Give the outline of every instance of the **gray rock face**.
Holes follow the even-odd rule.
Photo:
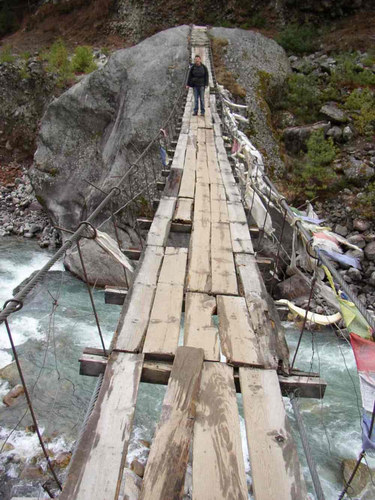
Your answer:
[[[87,183],[89,181],[107,192],[115,185],[162,126],[169,114],[183,86],[189,57],[188,48],[188,27],[182,26],[161,32],[133,47],[115,52],[104,67],[88,75],[49,105],[43,119],[38,140],[38,145],[30,177],[38,199],[46,208],[54,224],[69,229],[76,229],[80,221],[85,219],[103,198],[103,194]],[[123,276],[116,267],[109,269],[100,256],[100,252],[90,252],[90,278],[92,282],[116,284],[115,276]],[[81,277],[81,271],[73,251],[64,264]],[[128,216],[124,213],[119,223],[127,231]],[[117,209],[124,201],[120,194],[114,201]],[[152,152],[157,163],[161,166],[157,147]],[[129,184],[126,180],[122,187],[130,191]],[[139,190],[139,186],[132,186],[133,194]]]
[[[345,113],[334,103],[330,103],[325,105],[320,109],[320,113],[327,119],[335,123],[342,124],[340,123],[345,123],[349,120],[348,119]]]
[[[50,104],[42,122],[31,178],[34,189],[55,223],[68,228],[75,228],[81,219],[86,217],[104,196],[86,183],[85,179],[107,191],[116,184],[130,163],[155,135],[169,114],[183,83],[188,60],[188,48],[187,44],[188,28],[183,26],[164,31],[131,48],[118,51],[112,56],[106,66],[90,74]]]
[[[291,71],[289,61],[283,49],[275,42],[258,33],[239,29],[211,28],[210,35],[216,38],[228,40],[224,61],[227,69],[238,76],[238,83],[246,89],[246,102],[248,106],[253,135],[252,140],[257,148],[266,151],[265,160],[278,170],[282,168],[277,142],[274,138],[268,124],[267,110],[268,106],[261,93],[261,78],[268,74],[269,88],[271,92],[281,86]]]
[[[307,142],[309,138],[312,133],[318,130],[322,130],[326,133],[330,127],[330,123],[324,122],[317,122],[317,123],[310,125],[291,127],[286,128],[283,132],[283,138],[287,151],[293,154],[298,154],[301,150],[306,152],[307,148]]]

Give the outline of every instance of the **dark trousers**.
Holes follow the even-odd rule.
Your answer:
[[[199,102],[200,100],[200,106],[201,114],[205,113],[204,97],[205,91],[205,87],[203,86],[195,86],[193,87],[194,95],[194,113],[197,114],[198,112]]]

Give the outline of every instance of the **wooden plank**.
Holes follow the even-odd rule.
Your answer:
[[[210,189],[208,184],[201,183],[197,183],[196,188],[194,204],[194,222],[199,221],[209,221],[211,217]]]
[[[305,484],[295,444],[293,440],[282,400],[276,371],[241,368],[239,369],[241,390],[243,395],[243,402],[247,439],[251,465],[254,495],[257,500],[299,500],[308,498]]]
[[[144,344],[143,352],[149,356],[153,356],[157,355],[160,358],[169,358],[174,356],[178,345],[182,310],[183,294],[183,285],[173,285],[160,283],[157,288],[156,293]]]
[[[204,351],[204,356],[205,360],[220,361],[220,351],[218,329],[214,326],[212,317],[216,310],[216,298],[203,293],[187,293],[185,303],[184,345],[192,347],[201,347]]]
[[[198,149],[196,167],[196,183],[202,183],[209,184],[209,178],[207,162],[207,155],[206,148],[205,144],[198,142]]]
[[[244,224],[236,222],[230,222],[230,228],[232,244],[232,248],[234,253],[245,253],[254,254],[254,249],[252,243],[248,226],[248,223]]]
[[[169,234],[170,227],[174,212],[177,198],[166,198],[162,197],[160,201],[159,206],[154,218],[148,234],[147,241],[147,245],[160,246],[165,246],[168,238]]]
[[[105,294],[104,292],[105,300],[105,304],[119,305],[123,305],[124,302],[127,294],[128,293],[128,289],[123,287],[115,287],[105,286]]]
[[[186,263],[187,259],[187,249],[183,248],[167,248],[166,251],[156,291],[154,302],[146,335],[143,351],[146,355],[169,357],[174,356],[178,343],[180,328],[182,310]]]
[[[217,311],[219,319],[219,331],[221,347],[222,352],[226,357],[229,364],[237,366],[243,365],[262,366],[263,362],[259,350],[258,342],[251,324],[248,311],[244,297],[220,296],[217,297]]]
[[[164,249],[160,247],[151,246],[147,246],[142,256],[138,269],[136,276],[135,275],[133,284],[141,284],[153,286],[156,286],[164,254]]]
[[[211,272],[210,249],[210,223],[208,219],[203,219],[200,221],[194,221],[192,234],[190,242],[188,270],[186,283],[188,291],[209,292],[211,285]]]
[[[188,224],[192,224],[192,217],[193,199],[189,198],[178,198],[177,204],[173,220],[177,222]]]
[[[183,173],[179,194],[180,197],[190,198],[194,198],[195,184],[196,157],[196,145],[193,141],[193,139],[189,136],[190,143],[188,144],[186,154]]]
[[[219,184],[211,184],[210,187],[211,211],[211,220],[215,223],[219,222],[228,223],[229,219],[228,216],[228,211],[227,204],[224,187]]]
[[[245,210],[242,203],[238,203],[228,202],[227,201],[229,222],[234,222],[243,224],[247,224],[247,219]]]
[[[139,352],[142,347],[143,341],[148,325],[150,316],[155,294],[156,286],[153,286],[137,283],[132,286],[130,300],[125,302],[125,309],[120,318],[119,323],[114,341],[114,349],[127,352]]]
[[[107,364],[108,358],[102,355],[98,355],[86,354],[83,353],[79,359],[80,367],[80,372],[79,370],[80,375],[93,376],[98,376],[105,371]]]
[[[116,499],[118,494],[121,482],[133,420],[138,390],[142,369],[143,355],[139,354],[119,353],[112,353],[111,358],[108,364],[98,398],[79,445],[72,460],[64,487],[59,497],[62,500],[91,500],[95,498]]]
[[[132,260],[139,260],[140,256],[141,256],[142,250],[141,249],[131,248],[122,248],[121,250],[126,256]]]
[[[325,392],[328,383],[319,377],[317,373],[303,374],[299,375],[294,373],[289,377],[278,375],[280,387],[283,396],[287,396],[298,391],[298,396],[304,398],[323,399]],[[172,360],[161,360],[151,359],[144,361],[142,371],[141,382],[151,383],[167,385],[172,367]],[[102,350],[94,348],[86,348],[83,353],[80,359],[80,374],[88,376],[97,376],[105,371],[108,359],[102,355]],[[240,393],[239,374],[235,371],[234,376],[236,392]],[[96,351],[92,353],[85,353],[85,350]]]
[[[170,284],[183,285],[185,280],[185,274],[188,250],[184,248],[166,247],[164,256],[163,263],[158,281],[158,283]]]
[[[193,500],[247,500],[248,496],[241,443],[239,419],[233,376],[233,369],[223,363],[205,362],[202,372],[201,387],[197,408],[194,430],[193,451]]]
[[[229,224],[219,223],[211,223],[211,257],[212,279],[212,284],[211,291],[215,294],[219,294],[238,295],[238,290],[236,272],[234,264],[230,232]]]
[[[180,133],[173,158],[172,164],[172,168],[181,169],[183,168],[184,160],[185,158],[188,135],[183,133]]]
[[[173,500],[182,498],[186,470],[194,421],[195,410],[203,361],[203,350],[189,347],[178,347],[164,400],[159,424],[157,428],[148,459],[139,500]]]
[[[163,196],[168,197],[177,197],[179,191],[181,180],[183,173],[183,169],[181,168],[171,168],[170,173],[167,179],[165,187],[163,194]]]
[[[257,265],[255,256],[248,254],[235,254],[235,260],[239,278],[240,286],[246,301],[250,316],[252,325],[259,342],[260,351],[266,367],[276,369],[281,361],[285,373],[289,372],[289,351],[285,339],[284,332],[278,320],[276,311],[272,299],[269,298]]]

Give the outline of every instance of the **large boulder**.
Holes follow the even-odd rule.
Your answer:
[[[188,44],[189,27],[182,26],[161,32],[133,47],[115,52],[104,67],[88,75],[49,105],[42,122],[33,167],[30,173],[32,183],[39,201],[44,205],[55,224],[64,228],[73,229],[90,214],[103,198],[103,192],[108,192],[119,180],[158,131],[169,115],[176,99],[183,87],[189,57]],[[90,252],[91,269],[99,269],[93,279],[107,282],[106,275],[99,272],[103,267],[100,253]],[[123,182],[125,191],[139,192],[139,182],[146,182],[141,178],[135,173],[137,186],[130,186],[128,181]],[[120,224],[126,233],[129,228],[129,216],[124,210],[120,215]],[[114,199],[114,208],[120,207],[127,198],[119,196]],[[152,151],[155,160],[160,163],[157,146]],[[112,268],[110,280],[113,274],[118,275],[118,269]],[[109,216],[108,211],[102,213],[102,218]],[[99,187],[102,191],[93,187],[87,181]],[[139,242],[127,241],[133,246]],[[73,268],[72,260],[66,265]]]
[[[298,126],[286,128],[283,132],[283,138],[285,145],[287,151],[292,154],[297,154],[301,151],[307,151],[307,142],[312,133],[319,130],[323,130],[326,134],[330,127],[330,122],[318,122],[311,125]]]
[[[249,110],[252,140],[257,148],[263,152],[266,162],[278,171],[284,167],[281,162],[278,144],[273,135],[270,123],[270,110],[266,100],[270,95],[279,91],[291,71],[289,61],[283,48],[274,41],[258,33],[239,29],[217,28],[210,29],[210,35],[215,38],[227,41],[224,56],[224,63],[227,70],[237,77],[237,81],[246,91],[245,100]]]
[[[334,123],[342,124],[347,122],[348,118],[345,112],[339,108],[337,104],[335,103],[327,103],[321,107],[320,112],[323,116],[324,118],[329,120],[333,122]]]

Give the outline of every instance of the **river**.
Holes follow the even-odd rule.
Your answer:
[[[62,263],[56,263],[42,286],[38,287],[21,311],[13,315],[9,322],[19,353],[40,425],[53,455],[70,450],[78,434],[96,379],[79,375],[78,359],[84,347],[101,347],[85,284],[64,271]],[[338,338],[330,329],[312,333],[306,332],[295,364],[299,369],[319,371],[328,384],[324,400],[300,399],[300,407],[327,500],[336,499],[342,488],[341,462],[345,458],[356,458],[361,450],[360,415],[361,405],[359,387],[354,358],[347,342]],[[40,478],[31,479],[25,471],[30,464],[44,466],[35,433],[29,432],[30,419],[27,414],[7,440],[7,444],[0,455],[0,498],[7,500],[14,496],[41,496]],[[8,237],[0,239],[0,304],[11,297],[13,288],[45,263],[51,255],[48,251],[41,250],[35,241]],[[135,456],[144,461],[148,451],[146,442],[151,440],[161,408],[165,387],[142,383],[138,397],[134,431],[129,450],[130,461]],[[0,378],[0,447],[26,411],[21,399],[14,407],[4,407],[2,399],[9,389],[9,383]],[[120,306],[104,305],[104,291],[95,289],[94,296],[106,345],[109,346],[120,312]],[[13,361],[4,324],[0,328],[0,369]],[[311,498],[315,498],[289,401],[283,398],[294,430]],[[292,324],[285,324],[288,343],[293,354],[299,333]],[[247,473],[250,471],[247,455],[244,422],[241,416],[241,426]],[[7,368],[6,375],[14,383],[19,383],[15,370]],[[369,459],[370,466],[375,467],[375,459]],[[19,476],[23,470],[25,477],[20,481]],[[237,396],[241,413],[241,396]]]

